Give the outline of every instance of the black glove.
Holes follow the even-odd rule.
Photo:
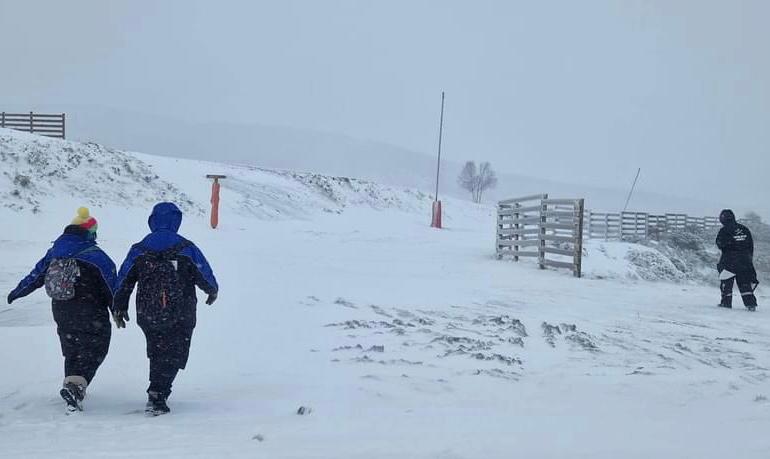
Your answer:
[[[208,295],[206,302],[207,305],[212,305],[216,300],[218,296],[218,293],[216,292],[213,293]]]
[[[112,314],[113,319],[117,328],[126,328],[126,322],[129,322],[129,317],[127,311],[113,311]]]
[[[10,292],[7,297],[7,302],[9,305],[14,301],[18,299],[19,297],[15,289],[14,291]]]

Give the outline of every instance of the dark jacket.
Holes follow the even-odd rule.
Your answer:
[[[23,279],[10,295],[14,300],[28,295],[44,285],[46,273],[52,260],[56,259],[71,258],[75,259],[80,270],[80,274],[75,285],[75,295],[72,300],[64,301],[52,300],[54,318],[61,330],[83,330],[95,332],[109,332],[108,307],[112,304],[116,275],[115,266],[111,259],[100,249],[88,231],[74,225],[65,228],[64,233],[54,242],[52,247],[36,265],[30,274]]]
[[[753,259],[754,247],[752,235],[749,229],[745,226],[737,222],[731,211],[723,211],[720,220],[723,225],[718,234],[716,240],[716,244],[722,253],[718,266],[718,271],[726,270],[742,277],[749,277],[751,281],[756,279],[756,272],[753,265]]]
[[[174,203],[160,203],[155,206],[148,220],[151,233],[131,248],[120,269],[113,308],[116,311],[128,311],[129,299],[138,280],[137,262],[149,252],[160,252],[184,243],[184,247],[180,250],[177,270],[183,283],[184,304],[180,311],[178,319],[180,326],[191,329],[195,327],[197,302],[196,286],[209,295],[218,293],[218,284],[210,266],[203,254],[194,244],[177,233],[182,221],[182,213]],[[137,324],[143,328],[152,328],[142,313],[150,299],[137,295],[136,301],[137,309]]]

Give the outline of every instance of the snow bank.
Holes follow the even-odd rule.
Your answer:
[[[289,171],[262,169],[254,167],[160,157],[121,151],[93,143],[82,143],[42,137],[0,128],[0,195],[4,208],[19,212],[43,212],[67,198],[97,208],[122,207],[146,209],[157,201],[166,200],[175,202],[188,213],[202,216],[208,208],[210,183],[204,176],[211,173],[224,174],[229,177],[222,181],[222,205],[225,210],[240,216],[268,219],[307,218],[320,213],[339,213],[353,207],[365,207],[380,210],[392,209],[429,215],[432,196],[420,191],[390,187],[359,179]],[[491,209],[458,200],[448,207],[447,218],[458,212],[491,215]]]
[[[691,281],[704,282],[713,282],[716,275],[715,266],[717,254],[702,247],[690,249],[680,247],[675,242],[669,241],[638,243],[611,241],[589,240],[584,243],[583,270],[585,277],[599,279],[661,281],[678,283]]]
[[[172,200],[187,211],[202,212],[202,207],[174,185],[158,176],[148,165],[125,153],[92,143],[85,144],[38,136],[0,128],[0,197],[3,207],[18,211],[40,212],[45,208],[44,203],[50,203],[62,195],[76,196],[85,203],[98,207],[113,205],[119,203],[131,206],[146,206],[159,200]]]

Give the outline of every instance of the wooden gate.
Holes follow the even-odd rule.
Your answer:
[[[519,262],[520,257],[528,257],[537,258],[539,267],[543,270],[547,267],[566,268],[571,269],[576,277],[582,277],[582,248],[584,199],[550,199],[546,193],[519,198],[502,200],[498,203],[497,224],[496,252],[498,259],[508,256]]]

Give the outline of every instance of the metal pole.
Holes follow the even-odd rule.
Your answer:
[[[634,180],[633,183],[632,187],[629,193],[623,209],[623,213],[624,212],[626,211],[631,198],[633,192],[640,174],[641,168],[638,168],[638,170]]]
[[[441,97],[441,103],[440,124],[438,144],[438,156],[437,163],[436,184],[436,188],[434,201],[438,201],[439,181],[440,171],[441,151],[443,131],[443,126],[444,106],[445,94],[442,90]]]

